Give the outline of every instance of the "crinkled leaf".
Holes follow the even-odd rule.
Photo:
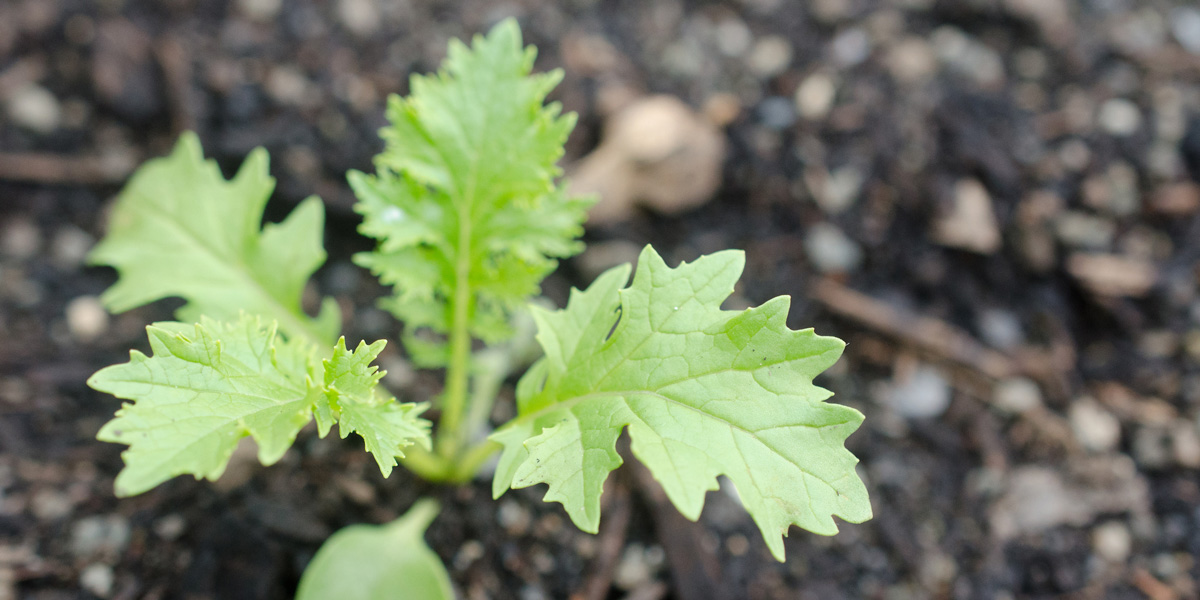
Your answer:
[[[866,489],[854,470],[857,460],[842,444],[864,419],[854,408],[823,402],[832,394],[812,384],[812,379],[840,357],[843,341],[787,328],[788,299],[784,296],[745,311],[720,310],[744,267],[742,252],[724,251],[671,269],[650,246],[642,252],[632,285],[622,289],[630,274],[628,265],[605,272],[586,292],[573,291],[567,309],[553,312],[534,309],[545,356],[518,384],[519,417],[492,435],[504,448],[492,488],[497,496],[509,488],[549,483],[546,500],[561,502],[574,522],[585,531],[597,531],[602,487],[607,474],[622,462],[613,445],[628,425],[633,454],[648,467],[683,514],[694,521],[700,515],[706,491],[717,489],[717,475],[729,477],[774,555],[783,560],[783,537],[791,524],[828,536],[836,532],[833,514],[854,523],[872,516]]]
[[[429,422],[418,417],[424,407],[379,397],[375,390],[380,374],[369,364],[383,347],[383,341],[349,352],[340,340],[331,359],[322,363],[317,357],[318,349],[310,342],[277,336],[275,324],[265,325],[259,317],[244,314],[231,324],[203,317],[198,324],[158,323],[147,328],[152,357],[133,350],[130,362],[101,369],[87,383],[95,389],[130,401],[98,433],[99,440],[129,445],[123,455],[126,465],[115,481],[118,496],[139,494],[177,475],[189,474],[214,480],[221,475],[239,441],[249,435],[257,442],[259,460],[268,466],[279,460],[315,413],[322,437],[336,420],[342,438],[352,431],[359,433],[387,476],[404,446],[429,442]]]
[[[304,201],[282,223],[261,225],[264,207],[275,185],[268,173],[268,153],[261,148],[253,150],[232,180],[225,180],[215,162],[205,160],[196,134],[184,133],[170,156],[151,160],[141,167],[123,190],[113,210],[106,238],[90,253],[90,263],[115,266],[121,277],[101,298],[109,309],[118,313],[166,297],[182,297],[188,302],[177,313],[181,321],[195,322],[201,314],[220,320],[233,320],[243,311],[276,321],[286,335],[305,335],[317,342],[332,343],[341,325],[336,303],[327,298],[318,317],[311,318],[301,309],[301,294],[310,276],[326,258],[322,243],[324,214],[320,200],[314,197]]]
[[[220,476],[239,441],[248,434],[257,442],[260,461],[269,465],[279,460],[309,419],[313,404],[324,397],[308,378],[312,345],[277,338],[274,326],[265,325],[256,317],[245,315],[234,323],[222,323],[206,318],[197,324],[159,323],[146,328],[153,353],[152,357],[132,350],[130,362],[108,367],[94,374],[87,383],[93,388],[129,400],[99,432],[99,440],[130,445],[123,455],[126,465],[115,481],[118,495],[126,496],[141,493],[177,475],[189,474],[214,480]]]
[[[371,364],[386,344],[381,340],[369,345],[362,341],[354,351],[347,350],[343,337],[335,347],[333,357],[324,361],[324,380],[329,402],[337,416],[340,437],[344,439],[352,432],[358,433],[364,440],[366,449],[374,456],[384,476],[388,477],[396,464],[396,458],[405,456],[402,449],[417,442],[429,449],[429,421],[418,418],[427,406],[423,404],[401,404],[377,394],[376,386],[384,374]]]
[[[536,49],[522,46],[521,34],[514,20],[498,24],[486,37],[476,37],[471,47],[452,40],[447,60],[437,75],[412,77],[410,97],[391,97],[387,113],[391,125],[381,131],[387,149],[376,159],[377,175],[352,172],[348,178],[359,200],[355,209],[365,217],[359,231],[380,241],[377,250],[357,255],[355,260],[395,288],[397,294],[383,305],[404,321],[409,329],[426,328],[442,333],[448,330],[456,288],[468,286],[470,332],[490,343],[509,336],[508,313],[538,291],[541,280],[556,267],[556,259],[576,254],[588,200],[568,197],[555,180],[564,141],[575,123],[575,115],[561,115],[558,103],[544,105],[546,94],[561,80],[560,71],[530,75]],[[442,357],[426,346],[419,349],[423,362],[438,362]]]
[[[439,510],[435,501],[426,499],[417,502],[402,518],[385,525],[354,525],[340,530],[325,542],[304,571],[296,596],[297,600],[382,600],[401,599],[424,600],[453,600],[454,596],[447,571],[439,558],[424,542],[424,532]]]

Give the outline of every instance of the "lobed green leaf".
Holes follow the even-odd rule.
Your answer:
[[[202,315],[221,320],[233,320],[243,311],[277,321],[282,332],[290,336],[305,336],[314,341],[332,344],[341,325],[337,305],[330,297],[325,300],[317,317],[310,317],[301,309],[301,296],[308,279],[327,257],[322,245],[324,213],[319,198],[307,198],[282,223],[262,225],[264,207],[274,188],[274,179],[269,176],[267,152],[260,148],[251,152],[232,181],[224,178],[214,161],[204,159],[198,136],[190,132],[183,134],[170,156],[153,159],[138,169],[120,195],[111,215],[108,234],[90,253],[89,262],[116,267],[120,277],[101,297],[107,308],[118,313],[165,297],[181,297],[188,302],[176,313],[179,321],[194,322]]]
[[[682,514],[695,521],[702,510],[706,491],[718,489],[717,476],[724,474],[731,480],[774,555],[783,561],[783,537],[793,524],[826,536],[837,532],[832,516],[859,523],[872,516],[866,489],[854,470],[857,460],[842,444],[864,419],[854,408],[823,402],[832,394],[812,384],[813,378],[836,361],[845,345],[839,339],[814,335],[813,330],[794,331],[785,326],[789,300],[784,296],[745,311],[720,310],[744,267],[743,253],[726,250],[670,269],[650,246],[642,252],[634,280],[628,288],[629,265],[609,270],[584,292],[573,291],[566,310],[534,312],[545,357],[518,382],[518,417],[491,436],[504,446],[492,489],[497,497],[507,489],[548,483],[547,500],[561,502],[574,522],[585,531],[597,532],[603,481],[622,461],[614,448],[618,436],[628,426],[633,454],[648,467]]]
[[[349,181],[359,200],[355,209],[365,217],[359,232],[380,241],[376,251],[356,255],[356,263],[368,268],[397,293],[383,305],[404,322],[409,333],[424,327],[443,334],[448,330],[456,288],[469,287],[470,334],[489,342],[505,339],[510,333],[508,314],[538,292],[541,280],[555,268],[557,258],[571,256],[583,248],[577,240],[591,199],[570,198],[555,180],[564,141],[576,122],[574,115],[562,115],[558,103],[544,104],[547,93],[562,79],[560,71],[531,75],[536,49],[523,46],[516,21],[506,20],[484,37],[477,35],[471,47],[452,40],[444,66],[436,75],[412,77],[410,97],[390,97],[387,113],[390,125],[380,131],[387,148],[376,159],[377,175],[350,172]],[[437,349],[410,336],[406,341],[422,363],[444,362]]]
[[[90,387],[133,402],[125,404],[97,435],[99,440],[129,445],[122,455],[126,465],[114,483],[119,496],[140,494],[173,477],[184,474],[214,480],[220,477],[238,443],[248,435],[258,444],[258,459],[267,466],[280,459],[316,411],[323,436],[336,419],[343,439],[351,430],[363,436],[386,477],[403,447],[418,442],[428,444],[429,422],[419,418],[422,407],[377,398],[375,390],[380,374],[368,365],[382,347],[381,341],[350,354],[340,340],[333,359],[322,364],[313,343],[277,336],[276,326],[244,313],[236,322],[224,323],[203,316],[197,324],[158,323],[147,328],[152,357],[132,350],[130,362],[104,368],[87,380]]]

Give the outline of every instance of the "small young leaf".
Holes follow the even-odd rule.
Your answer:
[[[183,134],[171,155],[149,161],[136,172],[122,192],[112,212],[108,235],[89,255],[90,263],[115,266],[121,277],[101,298],[110,310],[121,312],[163,298],[177,296],[188,301],[176,315],[181,321],[194,322],[202,315],[221,320],[233,320],[243,311],[277,321],[282,332],[290,336],[303,335],[316,342],[333,343],[341,324],[336,302],[326,299],[317,318],[309,317],[301,308],[301,293],[310,276],[326,260],[322,242],[324,214],[320,200],[314,197],[304,201],[281,223],[261,226],[264,208],[275,184],[269,175],[267,152],[259,147],[249,155],[233,180],[226,181],[214,161],[205,161],[197,135]]]
[[[424,499],[417,502],[404,516],[387,525],[353,525],[337,532],[324,543],[305,570],[295,600],[372,600],[395,599],[430,600],[453,600],[454,596],[448,574],[440,559],[424,542],[424,532],[439,510],[436,501]]]
[[[672,269],[649,246],[642,252],[632,285],[621,290],[629,275],[628,265],[605,272],[586,292],[573,291],[567,309],[553,312],[534,309],[545,356],[518,384],[518,417],[492,435],[504,448],[492,488],[497,497],[509,488],[549,483],[546,500],[561,502],[574,522],[585,531],[598,530],[601,489],[608,473],[622,462],[613,445],[624,428],[629,427],[632,453],[648,467],[683,514],[694,521],[700,515],[706,491],[717,489],[717,475],[728,475],[776,558],[784,559],[783,536],[792,524],[828,536],[838,531],[831,515],[859,523],[872,516],[865,486],[855,473],[856,458],[842,446],[864,417],[852,408],[824,402],[831,394],[813,385],[811,380],[839,357],[844,345],[840,340],[786,328],[788,300],[785,296],[744,311],[720,310],[743,268],[743,253],[727,250]]]
[[[147,327],[153,357],[132,350],[130,362],[101,369],[87,381],[90,387],[130,401],[98,433],[99,440],[130,445],[123,455],[126,465],[115,481],[118,496],[137,495],[175,476],[185,473],[214,480],[220,476],[240,439],[249,435],[257,442],[260,462],[269,465],[279,460],[309,419],[313,404],[324,399],[318,382],[315,387],[308,374],[312,347],[306,342],[281,340],[273,327],[264,325],[257,316],[244,315],[235,323],[226,324],[205,318],[195,325],[160,323]]]
[[[509,336],[508,313],[538,292],[541,280],[556,267],[556,259],[573,255],[583,248],[577,241],[590,199],[569,198],[555,180],[564,141],[576,122],[574,115],[561,115],[558,103],[543,105],[547,93],[560,82],[561,72],[530,75],[536,49],[524,46],[515,20],[498,24],[486,37],[476,37],[471,48],[452,40],[443,69],[433,76],[413,76],[409,98],[391,97],[387,113],[391,125],[381,131],[387,149],[376,159],[377,175],[350,172],[349,181],[359,199],[355,209],[365,217],[360,232],[381,241],[376,251],[357,255],[356,261],[396,288],[396,296],[383,305],[405,322],[408,332],[423,327],[444,334],[449,328],[457,289],[466,288],[470,334],[491,343]],[[427,343],[408,337],[406,344],[417,346],[423,363],[442,361]]]
[[[402,448],[419,442],[429,450],[429,422],[418,418],[428,405],[400,404],[389,398],[381,398],[376,392],[376,385],[385,373],[370,365],[385,345],[383,339],[367,346],[364,341],[353,351],[347,350],[343,337],[335,347],[333,357],[324,361],[325,389],[339,425],[339,435],[343,440],[352,432],[358,433],[364,440],[366,449],[374,456],[384,477],[388,477],[396,464],[396,458],[404,456]]]

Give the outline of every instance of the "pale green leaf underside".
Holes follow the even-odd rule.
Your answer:
[[[119,313],[162,298],[179,296],[187,301],[177,315],[181,321],[194,322],[202,315],[221,320],[233,320],[243,311],[277,321],[283,333],[332,344],[340,327],[340,317],[335,301],[326,299],[317,318],[310,317],[301,309],[301,295],[310,275],[326,260],[322,242],[324,214],[319,198],[307,198],[282,223],[261,225],[264,207],[275,185],[269,174],[267,153],[261,147],[250,154],[232,180],[225,180],[215,162],[205,160],[197,135],[185,132],[170,155],[149,161],[134,174],[114,206],[107,236],[93,249],[88,261],[117,268],[120,278],[101,298],[109,309]]]
[[[324,543],[305,570],[297,592],[296,600],[392,600],[401,599],[424,600],[453,600],[454,596],[448,574],[440,559],[426,544],[423,538],[426,529],[439,510],[435,501],[425,499],[420,501],[401,518],[387,525],[353,525],[337,532]]]
[[[341,417],[342,438],[350,431],[360,431],[386,474],[403,447],[415,442],[428,443],[428,422],[419,418],[420,407],[376,399],[373,394],[378,378],[373,368],[351,368],[339,372],[335,386],[326,387],[322,364],[316,357],[316,347],[307,341],[286,339],[276,334],[275,324],[266,325],[259,317],[242,314],[236,322],[223,323],[204,317],[198,324],[160,323],[147,327],[152,357],[133,350],[130,362],[103,368],[87,381],[92,388],[133,402],[125,404],[96,436],[101,440],[130,446],[122,455],[126,465],[115,481],[118,496],[140,494],[173,477],[184,474],[215,480],[222,474],[238,442],[247,435],[256,440],[259,460],[268,466],[279,460],[314,414],[324,415],[323,435],[332,421]],[[351,425],[355,419],[378,420],[388,435],[372,446],[371,427]],[[373,359],[381,346],[379,342],[358,357],[346,352],[347,360]],[[351,397],[339,390],[353,390]]]
[[[844,346],[840,340],[786,328],[788,300],[785,296],[745,311],[720,310],[744,267],[743,253],[728,250],[670,269],[651,247],[642,252],[634,282],[623,289],[630,272],[628,265],[605,272],[586,292],[573,291],[567,309],[553,312],[534,310],[546,356],[525,375],[518,387],[519,417],[492,435],[504,448],[492,488],[497,496],[509,488],[549,483],[546,500],[561,502],[574,522],[587,532],[598,529],[601,491],[607,474],[622,462],[614,447],[622,430],[628,426],[633,454],[648,467],[683,514],[694,521],[700,515],[706,491],[717,489],[717,476],[723,474],[732,481],[775,557],[783,560],[783,538],[792,524],[828,536],[838,531],[832,515],[856,523],[871,518],[866,489],[854,470],[857,460],[842,444],[864,418],[853,408],[824,402],[831,394],[812,384],[812,379],[838,359]]]
[[[559,72],[530,75],[536,50],[523,46],[517,23],[510,20],[497,25],[486,37],[477,36],[471,47],[452,40],[443,69],[431,76],[413,76],[409,98],[391,97],[387,113],[390,125],[381,131],[387,147],[376,159],[377,175],[350,172],[349,181],[359,200],[356,209],[364,218],[360,232],[381,242],[375,251],[357,255],[355,260],[395,288],[395,296],[383,305],[413,329],[426,327],[441,333],[447,332],[455,288],[464,282],[471,289],[470,333],[487,341],[503,340],[509,333],[507,314],[539,291],[540,281],[556,267],[556,259],[571,256],[583,248],[577,241],[590,199],[569,198],[555,182],[563,144],[575,122],[575,115],[561,115],[557,102],[544,106],[545,96],[562,79]]]

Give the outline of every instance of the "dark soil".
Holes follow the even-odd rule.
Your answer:
[[[345,524],[392,520],[424,494],[440,499],[444,510],[426,535],[464,598],[1200,598],[1200,296],[1200,12],[1188,0],[745,0],[724,2],[323,0],[0,0],[0,598],[289,598],[307,561],[328,535]],[[349,339],[393,337],[398,325],[372,304],[384,291],[348,257],[370,245],[356,236],[346,169],[370,169],[387,93],[407,93],[407,75],[436,68],[449,38],[468,36],[511,14],[541,51],[537,66],[567,71],[556,98],[581,115],[566,162],[594,149],[615,99],[668,92],[710,115],[726,113],[724,183],[711,202],[674,217],[638,211],[622,223],[589,230],[590,251],[568,263],[545,287],[556,303],[606,265],[650,241],[675,262],[726,247],[745,248],[749,266],[735,301],[756,304],[783,293],[793,296],[792,324],[848,340],[847,356],[820,382],[868,417],[848,445],[861,458],[876,517],[828,539],[793,529],[786,564],[775,563],[732,493],[713,492],[698,525],[681,520],[631,464],[615,478],[600,536],[583,535],[536,487],[492,500],[486,477],[459,489],[432,487],[401,470],[385,481],[356,440],[319,439],[308,430],[279,465],[264,469],[240,454],[217,484],[179,478],[134,499],[111,494],[121,448],[93,439],[119,403],[84,386],[87,375],[146,346],[143,325],[171,317],[172,301],[105,318],[94,300],[115,278],[111,270],[83,266],[84,252],[103,234],[104,211],[132,166],[169,149],[181,129],[198,130],[207,151],[230,170],[256,145],[270,150],[278,188],[267,218],[277,219],[308,194],[319,194],[328,208],[330,260],[317,277],[318,290],[342,301]],[[438,391],[436,374],[414,373],[395,343],[382,358],[388,384],[404,399],[425,400]],[[512,411],[509,390],[496,416]]]

